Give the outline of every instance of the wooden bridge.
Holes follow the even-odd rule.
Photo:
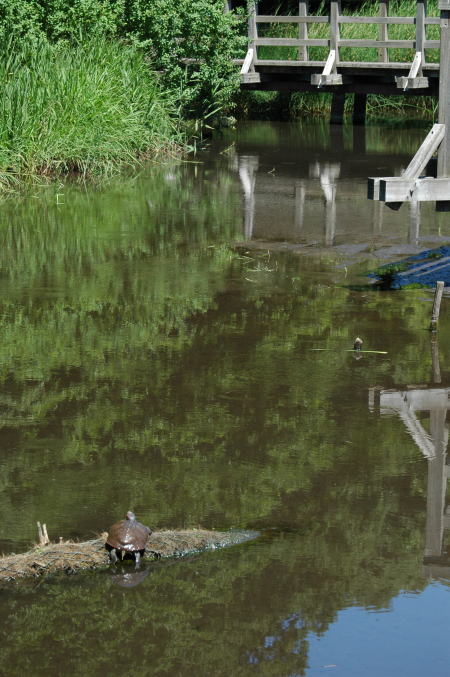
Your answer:
[[[346,94],[354,94],[353,123],[360,124],[365,122],[366,100],[368,94],[398,95],[405,96],[431,95],[439,97],[438,121],[432,128],[409,165],[399,177],[374,177],[368,179],[368,198],[384,202],[396,210],[405,201],[435,201],[438,211],[450,211],[450,0],[439,0],[439,16],[427,16],[425,0],[417,0],[415,17],[389,16],[388,0],[380,0],[378,16],[358,16],[341,14],[340,2],[332,0],[329,5],[329,15],[321,16],[308,14],[307,2],[300,0],[298,15],[262,15],[258,13],[258,2],[251,2],[248,21],[248,50],[240,71],[241,89],[313,92],[317,91],[332,92],[331,122],[342,123]],[[367,26],[368,37],[355,39],[344,35],[347,26],[352,24]],[[410,39],[391,39],[388,28],[395,26],[412,26]],[[293,26],[297,37],[273,37],[273,27],[278,26]],[[390,61],[390,50],[409,50],[411,61]],[[347,54],[356,48],[359,55],[366,50],[367,60],[344,60],[341,56],[345,50]],[[277,58],[266,53],[269,47],[288,50],[287,58]],[[323,59],[313,59],[319,48],[326,52]],[[435,31],[435,39],[429,39],[430,29]],[[377,60],[368,60],[375,49]],[[373,38],[373,25],[377,31],[377,37]],[[437,163],[432,160],[438,152]],[[321,37],[311,37],[319,32]],[[435,55],[429,61],[430,53]]]

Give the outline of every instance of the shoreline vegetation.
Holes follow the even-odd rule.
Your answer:
[[[189,147],[190,140],[201,134],[202,125],[233,114],[239,119],[299,119],[310,115],[327,116],[332,98],[326,94],[282,94],[266,92],[240,93],[238,71],[231,59],[244,55],[247,43],[245,2],[231,13],[223,14],[224,0],[131,0],[127,2],[98,0],[4,0],[0,9],[0,190],[16,189],[31,179],[62,175],[102,176],[147,161],[161,161],[170,156],[181,156]],[[435,117],[437,102],[427,96],[406,100],[372,96],[368,103],[368,117],[376,120],[380,115],[432,121]],[[391,14],[414,15],[414,0],[394,0],[390,8]],[[265,35],[288,37],[297,28],[289,23],[265,26]],[[294,48],[262,48],[266,57],[296,58]],[[376,14],[378,3],[367,2],[350,11],[355,14]],[[394,38],[408,38],[413,26],[393,26]],[[344,28],[355,38],[367,27],[351,23]],[[405,50],[398,54],[390,54],[391,58],[408,60],[413,57]],[[295,12],[295,4],[288,3],[278,13]],[[322,2],[316,13],[326,14],[328,3]],[[436,0],[432,0],[428,14],[437,14]],[[324,58],[323,48],[317,48],[313,58]],[[357,59],[374,58],[369,49]],[[321,24],[314,27],[319,38],[325,27]],[[430,61],[438,57],[430,53]]]
[[[176,104],[170,94],[163,92],[156,77],[148,67],[139,48],[97,38],[72,46],[53,45],[43,40],[29,46],[12,39],[0,52],[0,79],[2,83],[2,94],[0,100],[0,182],[11,187],[21,180],[38,175],[111,173],[115,167],[133,164],[141,158],[155,159],[178,153],[183,141],[176,117]]]
[[[30,179],[69,174],[88,176],[110,174],[120,168],[181,154],[189,148],[188,142],[199,130],[200,122],[229,107],[238,90],[238,70],[231,59],[245,50],[246,38],[237,25],[243,13],[224,14],[224,0],[127,0],[3,0],[0,10],[0,189],[15,189]],[[184,65],[187,58],[195,59],[195,64]]]

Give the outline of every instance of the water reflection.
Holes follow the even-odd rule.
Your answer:
[[[325,152],[300,153],[295,157],[288,145],[293,129],[285,128],[287,139],[281,139],[281,145],[272,168],[267,162],[267,151],[256,141],[254,133],[249,140],[243,130],[237,140],[233,162],[238,172],[244,197],[244,231],[246,241],[257,240],[269,241],[280,240],[293,244],[322,244],[328,247],[348,241],[369,242],[382,242],[383,236],[417,246],[422,238],[439,236],[442,217],[433,212],[432,204],[421,205],[416,200],[404,205],[400,215],[379,202],[367,200],[363,171],[369,176],[375,172],[399,174],[408,160],[406,147],[403,161],[400,155],[390,156],[385,153],[380,158],[380,149],[373,150],[366,139],[372,135],[369,127],[352,127],[352,136],[341,126],[331,126]],[[407,146],[414,147],[414,135],[412,135]],[[309,130],[302,126],[307,135]]]
[[[409,391],[446,392],[450,381],[450,326],[443,306],[439,328],[441,360],[428,338],[430,304],[421,290],[393,293],[356,292],[349,284],[358,274],[338,268],[326,255],[301,259],[289,252],[240,256],[232,246],[247,236],[294,237],[293,241],[364,243],[390,237],[395,215],[398,241],[408,240],[409,224],[400,211],[380,225],[366,220],[365,178],[369,168],[407,162],[410,141],[400,134],[390,137],[391,156],[369,130],[366,143],[370,158],[348,151],[351,140],[344,136],[344,151],[330,149],[330,134],[316,127],[309,138],[295,126],[252,126],[203,156],[204,163],[164,169],[97,193],[66,186],[64,206],[50,198],[4,205],[0,231],[0,448],[1,550],[25,550],[34,536],[36,518],[46,521],[51,536],[86,538],[103,530],[131,506],[156,527],[258,528],[264,535],[252,543],[163,565],[145,565],[146,580],[124,570],[43,581],[37,589],[22,587],[0,592],[2,669],[9,676],[59,674],[62,661],[69,676],[134,669],[136,675],[252,675],[256,667],[263,675],[314,674],[310,648],[344,626],[341,613],[358,608],[358,628],[369,638],[370,618],[378,611],[383,643],[401,642],[386,617],[401,629],[410,617],[392,605],[410,590],[417,610],[429,587],[421,569],[425,546],[438,548],[443,506],[439,482],[433,479],[429,510],[436,513],[427,527],[425,465],[404,425],[437,461],[436,477],[445,470],[421,409],[389,409],[389,394],[398,393],[401,403]],[[348,631],[341,644],[366,667],[366,645]],[[428,642],[445,634],[445,623],[429,631],[436,610],[428,610],[419,625]],[[346,350],[360,334],[366,347],[388,352],[358,360]],[[422,648],[409,640],[401,644],[409,674]],[[445,441],[442,411],[432,432]],[[243,233],[242,189],[249,216]],[[374,383],[382,386],[371,392],[372,413],[367,406],[367,391]],[[427,235],[437,234],[434,222],[424,222]],[[383,409],[396,416],[376,416],[383,395]]]
[[[149,574],[151,570],[149,566],[142,568],[138,571],[130,571],[128,567],[118,565],[113,569],[111,571],[111,576],[110,580],[117,586],[125,588],[133,588],[141,584]]]
[[[377,401],[380,414],[393,413],[399,416],[408,432],[427,461],[426,519],[424,561],[424,575],[450,578],[450,557],[444,545],[444,529],[450,528],[450,512],[446,502],[447,481],[450,476],[450,465],[447,460],[447,451],[449,435],[447,420],[447,413],[450,407],[450,388],[417,387],[411,386],[404,390],[386,390],[373,388],[369,390],[369,409],[374,412]],[[439,383],[441,379],[437,342],[436,337],[432,337],[432,362],[434,381]],[[428,422],[429,432],[425,427]],[[425,415],[427,422],[422,419]]]

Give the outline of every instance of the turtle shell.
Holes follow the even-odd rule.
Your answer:
[[[116,523],[111,526],[108,533],[106,544],[116,549],[131,552],[140,551],[145,549],[149,537],[152,532],[150,528],[137,521],[136,519],[129,519],[127,518]]]

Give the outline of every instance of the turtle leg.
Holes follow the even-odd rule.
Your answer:
[[[135,567],[136,569],[139,568],[140,565],[141,555],[139,551],[135,551]]]
[[[111,563],[114,564],[118,561],[117,552],[115,548],[113,548],[109,551],[109,555]]]

